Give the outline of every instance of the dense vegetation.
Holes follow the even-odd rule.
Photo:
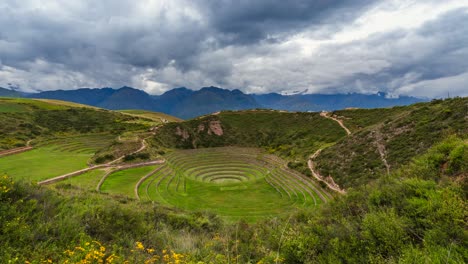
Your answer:
[[[74,262],[90,259],[121,263],[127,260],[134,263],[150,262],[171,263],[199,263],[255,262],[316,263],[466,263],[468,259],[466,221],[468,215],[467,204],[468,142],[457,137],[450,137],[396,172],[383,177],[372,183],[352,190],[314,212],[300,213],[284,218],[275,218],[255,224],[244,223],[226,224],[214,215],[169,210],[157,204],[143,203],[122,197],[109,198],[105,195],[80,190],[67,184],[57,184],[55,191],[21,182],[14,182],[7,176],[0,177],[0,255],[5,259],[20,263],[26,261],[37,263],[44,261],[63,262],[67,260]]]
[[[468,135],[468,122],[466,118],[468,111],[468,98],[456,98],[445,100],[435,100],[429,103],[422,103],[404,107],[398,107],[387,109],[373,109],[369,110],[361,109],[334,112],[348,126],[355,131],[352,135],[341,140],[336,144],[322,151],[321,155],[316,160],[318,168],[323,175],[332,175],[335,181],[343,187],[354,187],[364,184],[386,172],[385,160],[391,170],[397,169],[402,165],[406,164],[414,157],[423,153],[430,147],[450,135]]]

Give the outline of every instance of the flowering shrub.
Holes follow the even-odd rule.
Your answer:
[[[64,254],[66,255],[66,260],[62,263],[77,263],[83,264],[106,263],[114,263],[114,260],[118,258],[116,255],[106,252],[106,247],[101,244],[100,242],[96,241],[86,242],[81,245],[76,247],[72,250],[65,250]]]
[[[8,176],[7,175],[3,175],[1,176],[0,177],[0,200],[4,200],[8,197],[10,192],[13,190],[14,184],[13,180]]]

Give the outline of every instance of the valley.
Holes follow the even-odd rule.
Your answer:
[[[57,236],[47,233],[45,224],[61,228],[73,223],[74,228],[64,232],[68,235],[56,239],[65,245],[59,250],[68,249],[83,239],[90,241],[94,239],[110,245],[120,245],[113,252],[121,256],[142,260],[156,256],[151,253],[134,251],[131,244],[141,241],[153,247],[169,248],[182,252],[187,259],[213,260],[212,253],[216,251],[223,264],[236,254],[245,261],[254,258],[238,251],[257,254],[256,260],[273,261],[278,252],[289,261],[304,257],[289,249],[317,235],[326,242],[336,239],[336,234],[327,225],[337,229],[344,228],[341,218],[367,225],[399,220],[400,215],[414,222],[417,216],[406,216],[410,211],[391,211],[408,205],[394,204],[395,194],[403,192],[412,200],[412,188],[422,188],[427,192],[445,190],[457,206],[467,206],[459,199],[466,194],[461,188],[466,185],[467,107],[466,97],[385,109],[354,109],[329,112],[313,113],[266,110],[223,111],[185,121],[163,114],[140,110],[111,111],[60,101],[0,98],[0,123],[5,124],[1,132],[0,172],[3,191],[0,198],[6,213],[3,220],[13,224],[15,211],[23,215],[18,218],[34,236],[22,238],[30,242],[33,250],[28,259],[40,259],[43,252],[34,246],[49,242],[32,243],[38,235]],[[415,246],[424,232],[437,226],[415,226],[419,236],[408,238]],[[32,204],[20,204],[23,199],[51,209],[41,211]],[[71,259],[58,251],[50,255],[55,259]],[[238,232],[251,232],[235,243]],[[2,254],[13,254],[15,248],[5,247]],[[359,258],[359,252],[349,253],[345,256]],[[4,236],[12,244],[13,233]],[[200,250],[200,243],[205,243],[206,252]],[[32,216],[42,219],[43,223],[32,220]],[[433,167],[423,167],[427,159]],[[444,183],[455,188],[449,192]],[[375,206],[387,201],[392,205]],[[61,218],[60,214],[67,214],[71,218]],[[353,242],[340,238],[348,245]],[[362,232],[351,228],[353,234]],[[325,257],[323,252],[314,257]],[[412,234],[401,233],[404,238]],[[317,229],[309,226],[313,222]]]
[[[468,261],[468,0],[428,1],[333,1],[329,0],[253,1],[120,0],[116,1],[5,0],[0,5],[0,264],[463,264]]]

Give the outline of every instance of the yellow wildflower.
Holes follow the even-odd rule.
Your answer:
[[[140,250],[144,250],[145,249],[142,243],[137,241],[136,244],[136,248]]]

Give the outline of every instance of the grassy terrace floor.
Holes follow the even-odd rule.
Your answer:
[[[74,171],[87,167],[87,162],[98,148],[109,143],[113,138],[113,136],[102,134],[104,135],[93,135],[59,139],[44,143],[30,151],[0,158],[0,173],[5,173],[16,179],[20,179],[30,181],[40,181]]]
[[[177,150],[165,156],[166,162],[160,165],[132,168],[111,172],[106,169],[98,169],[55,183],[55,185],[68,184],[84,190],[95,190],[101,179],[107,175],[99,191],[113,195],[121,195],[136,198],[135,187],[141,200],[154,202],[191,211],[210,211],[218,214],[229,221],[243,219],[250,221],[272,216],[287,215],[298,209],[314,209],[329,198],[328,194],[321,189],[317,184],[306,177],[288,169],[283,160],[275,156],[266,154],[259,149],[251,148],[224,147],[192,150]],[[46,142],[27,152],[0,158],[0,172],[10,174],[13,178],[31,181],[39,181],[84,168],[97,147],[101,147],[113,139],[107,135],[94,135],[60,139]]]
[[[226,147],[194,150],[179,150],[166,156],[167,163],[144,181],[139,187],[138,192],[142,200],[154,201],[166,205],[195,211],[204,210],[215,212],[229,220],[237,220],[242,218],[251,221],[265,217],[290,214],[298,208],[314,208],[324,202],[328,198],[315,183],[304,177],[287,170],[281,160],[273,156],[264,154],[259,149]]]

